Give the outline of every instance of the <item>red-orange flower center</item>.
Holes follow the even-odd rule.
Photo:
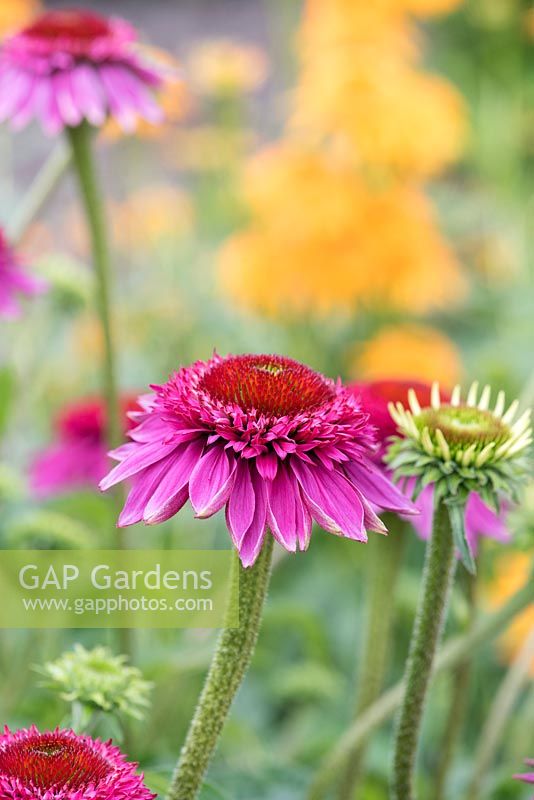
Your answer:
[[[72,10],[58,10],[45,13],[24,31],[25,35],[37,38],[44,38],[52,40],[66,37],[80,41],[89,41],[108,34],[109,26],[106,20],[98,15],[86,11]]]
[[[83,740],[75,739],[60,732],[37,734],[20,741],[15,741],[0,752],[0,776],[16,778],[26,785],[32,785],[41,789],[50,790],[68,787],[74,790],[96,784],[110,774],[112,767],[105,758],[96,752]]]
[[[266,414],[281,416],[295,414],[315,408],[333,399],[335,395],[333,385],[322,376],[304,365],[290,359],[274,355],[245,355],[228,358],[213,367],[204,375],[200,383],[200,388],[208,393],[212,398],[225,403],[235,403],[247,412],[254,409]]]

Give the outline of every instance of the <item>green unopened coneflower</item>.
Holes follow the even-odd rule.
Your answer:
[[[43,686],[57,692],[62,699],[73,705],[73,717],[84,717],[100,712],[127,716],[141,720],[150,704],[149,700],[152,684],[144,679],[139,669],[129,665],[125,656],[115,656],[107,647],[97,646],[89,651],[80,644],[75,644],[73,649],[64,653],[56,660],[35,668],[37,672],[43,676]]]
[[[456,549],[468,571],[475,572],[474,560],[465,531],[465,507],[470,494],[474,492],[489,506],[498,512],[503,502],[517,502],[519,488],[527,475],[526,454],[532,439],[529,410],[518,417],[519,401],[514,401],[507,409],[503,392],[498,393],[494,406],[490,408],[491,390],[488,385],[480,392],[475,381],[463,401],[460,387],[455,387],[449,402],[443,403],[437,383],[432,386],[430,406],[421,408],[414,391],[409,392],[409,409],[400,403],[390,404],[389,409],[402,437],[393,441],[386,458],[397,479],[412,483],[415,497],[428,485],[433,485],[434,509],[432,536],[427,548],[422,585],[412,636],[404,683],[404,696],[396,729],[392,794],[393,800],[411,800],[414,796],[413,778],[421,722],[435,654],[445,618],[447,603],[453,579]]]

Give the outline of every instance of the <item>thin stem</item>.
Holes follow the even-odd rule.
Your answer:
[[[103,378],[107,415],[107,436],[109,445],[114,448],[120,442],[121,432],[118,402],[118,394],[115,375],[115,363],[110,300],[110,290],[111,268],[103,200],[98,185],[95,165],[93,160],[91,142],[92,130],[86,122],[76,127],[68,129],[74,165],[78,178],[92,244],[93,261],[97,280],[97,301],[103,336],[104,348]]]
[[[236,557],[233,575],[233,586],[239,589],[239,628],[227,627],[221,632],[209,672],[188,732],[166,800],[194,800],[201,789],[203,778],[216,747],[233,701],[250,664],[258,636],[264,603],[268,587],[272,562],[273,536],[267,535],[262,551],[255,565],[245,570]]]
[[[467,795],[470,800],[479,800],[484,780],[493,761],[507,723],[513,710],[517,700],[527,681],[534,656],[534,629],[525,641],[514,662],[501,683],[480,736],[478,748],[475,754],[475,764],[473,776]]]
[[[387,515],[385,522],[391,534],[387,537],[375,536],[370,539],[367,546],[368,561],[367,570],[367,605],[365,631],[363,640],[361,665],[354,718],[356,718],[375,702],[381,691],[386,670],[394,611],[394,599],[396,586],[408,533],[409,524],[394,515]],[[366,741],[350,753],[339,788],[338,800],[351,800],[356,794],[356,789],[361,775],[368,742]]]
[[[57,187],[68,167],[72,157],[70,150],[60,143],[54,149],[36,176],[20,205],[16,207],[15,211],[7,226],[7,235],[11,242],[16,243],[21,239],[28,228],[37,216],[47,200]]]
[[[391,794],[392,800],[411,800],[415,797],[413,783],[418,744],[425,703],[431,677],[433,664],[445,618],[448,600],[453,580],[455,562],[454,545],[448,509],[442,501],[435,508],[431,541],[427,547],[421,592],[413,630],[404,682],[404,694],[397,725],[395,738]]]
[[[439,759],[436,770],[435,795],[435,800],[445,800],[448,774],[454,756],[455,748],[465,717],[468,701],[472,659],[470,653],[451,673],[451,695],[448,714],[445,721],[444,732],[439,752]],[[471,628],[475,620],[476,608],[476,582],[474,577],[464,570],[465,582],[465,592],[468,608],[467,631]]]
[[[106,407],[107,442],[111,448],[115,447],[121,442],[121,425],[118,392],[115,368],[115,355],[110,294],[110,285],[112,272],[106,225],[104,201],[99,188],[92,152],[92,140],[93,129],[85,122],[76,127],[67,129],[71,148],[74,167],[77,175],[91,239],[93,260],[96,277],[96,300],[101,325],[104,349],[102,369],[103,389]],[[131,631],[127,629],[120,629],[118,635],[120,648],[125,655],[132,655],[132,640]],[[122,528],[116,528],[116,544],[119,549],[126,548]],[[113,492],[113,496],[117,517],[122,504],[120,491]]]
[[[328,790],[343,767],[350,752],[360,744],[393,715],[402,701],[404,686],[402,680],[388,690],[347,729],[327,756],[316,774],[308,794],[308,800],[323,800]],[[470,654],[504,630],[516,616],[534,601],[534,576],[530,576],[524,586],[501,608],[492,614],[482,617],[467,634],[454,637],[446,643],[436,658],[435,673],[446,671],[455,667]]]

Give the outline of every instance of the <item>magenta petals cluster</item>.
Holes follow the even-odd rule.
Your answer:
[[[133,130],[139,117],[153,123],[161,121],[162,113],[152,93],[163,82],[161,73],[142,56],[136,46],[136,32],[127,22],[117,19],[109,19],[85,10],[55,10],[45,12],[30,25],[3,41],[0,53],[0,121],[9,121],[14,129],[19,130],[36,118],[46,133],[53,135],[68,127],[75,127],[86,121],[95,126],[100,126],[111,116],[125,132]]]
[[[59,729],[43,732],[33,727],[12,732],[6,727],[0,738],[0,797],[4,800],[152,800],[156,797],[144,784],[143,777],[135,772],[138,765],[128,762],[120,750],[112,745],[90,737],[78,735],[71,730]]]
[[[226,523],[244,566],[253,565],[259,553],[268,527],[281,546],[292,552],[308,548],[313,519],[328,532],[366,542],[366,529],[385,532],[384,526],[373,510],[373,505],[408,514],[414,508],[373,463],[374,433],[359,403],[346,389],[294,360],[274,355],[245,355],[221,357],[216,355],[207,362],[200,361],[173,374],[165,385],[151,387],[154,393],[139,399],[143,410],[135,415],[137,424],[129,433],[131,441],[109,454],[120,462],[99,485],[103,491],[124,480],[132,485],[119,521],[121,527],[143,521],[148,524],[162,523],[178,512],[189,498],[197,518],[208,518],[226,506]]]
[[[19,299],[21,295],[31,296],[45,291],[47,285],[43,280],[29,274],[23,267],[19,258],[8,242],[0,227],[0,317],[8,319],[18,318],[20,311]]]

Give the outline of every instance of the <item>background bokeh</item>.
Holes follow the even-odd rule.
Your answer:
[[[99,135],[98,152],[114,252],[114,297],[121,389],[135,392],[163,379],[179,365],[220,352],[283,352],[335,377],[439,379],[446,386],[476,378],[532,402],[534,146],[533,66],[534,11],[522,0],[389,2],[394,15],[360,2],[276,0],[121,0],[83,4],[103,13],[121,15],[137,24],[147,45],[163,49],[177,62],[177,78],[162,99],[169,122],[126,138],[110,125]],[[313,771],[350,719],[364,602],[365,547],[317,532],[306,555],[278,557],[265,622],[253,666],[226,729],[202,800],[296,800],[303,797]],[[111,546],[114,513],[108,499],[88,489],[41,503],[30,495],[26,471],[33,455],[53,438],[51,421],[66,403],[98,392],[101,339],[93,306],[89,248],[73,179],[67,174],[19,245],[27,264],[49,281],[50,292],[26,303],[22,319],[1,326],[0,487],[2,546]],[[143,764],[156,791],[173,765],[211,654],[213,631],[154,632],[135,634],[135,663],[156,686],[147,720],[131,725],[130,754]],[[74,642],[116,644],[106,632],[17,631],[0,635],[0,713],[12,725],[57,725],[67,708],[40,686],[31,665],[55,658]],[[450,782],[450,798],[464,796],[479,732],[508,663],[534,623],[534,609],[500,643],[477,653],[465,723]],[[534,500],[530,489],[525,508],[512,515],[513,543],[506,548],[488,541],[481,556],[478,603],[495,608],[513,590],[532,552]],[[54,144],[32,127],[15,135],[0,129],[0,220],[7,224]],[[525,687],[487,780],[487,797],[502,800],[529,796],[511,777],[526,756],[534,756],[534,687]],[[131,547],[228,547],[223,519],[198,522],[185,513],[157,528],[134,527],[126,533]],[[409,544],[399,592],[388,683],[402,675],[425,548],[415,535]],[[437,679],[426,718],[422,754],[422,797],[428,797],[454,675]],[[373,739],[363,798],[386,799],[391,729],[386,725]],[[32,4],[18,1],[0,8],[0,36],[21,22]],[[460,580],[447,632],[462,629],[466,605]]]

